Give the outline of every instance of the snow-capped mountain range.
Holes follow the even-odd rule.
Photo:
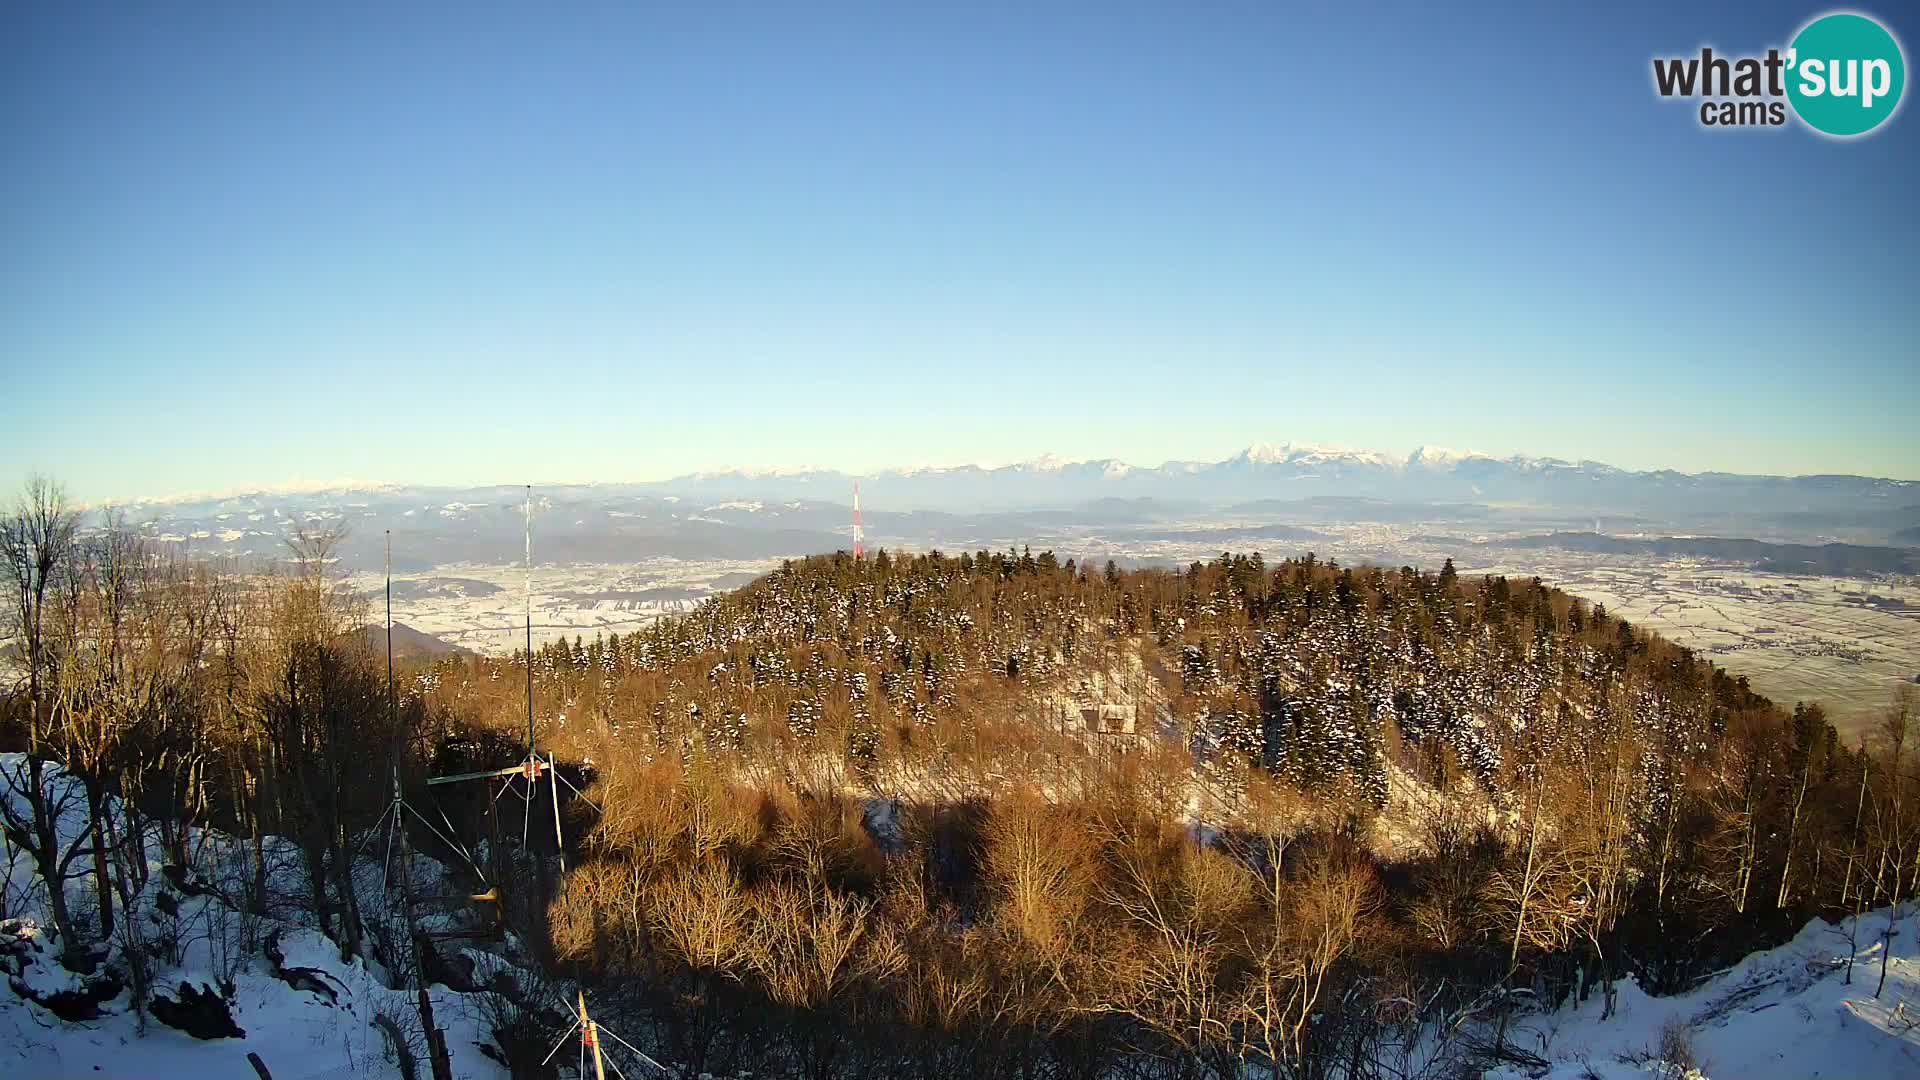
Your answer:
[[[1289,442],[1256,444],[1220,461],[1170,461],[1150,468],[1114,459],[1065,460],[1051,455],[1013,464],[887,469],[860,475],[825,469],[713,471],[687,475],[653,486],[676,493],[840,500],[857,479],[868,502],[897,508],[956,509],[1059,507],[1102,498],[1162,498],[1212,505],[1331,496],[1356,496],[1420,502],[1473,501],[1603,509],[1719,509],[1731,511],[1814,511],[1920,502],[1920,482],[1836,475],[1785,477],[1712,472],[1691,474],[1672,470],[1630,471],[1599,462],[1516,455],[1503,457],[1425,445],[1406,455]]]
[[[1412,503],[1480,503],[1607,511],[1663,510],[1708,513],[1857,512],[1873,514],[1920,505],[1920,482],[1845,474],[1781,475],[1622,469],[1604,462],[1518,455],[1499,456],[1427,445],[1405,454],[1294,442],[1260,442],[1220,461],[1173,460],[1149,467],[1112,458],[1068,459],[1049,454],[1010,464],[920,465],[859,473],[814,466],[732,467],[694,472],[661,481],[586,483],[536,477],[535,488],[586,498],[636,496],[847,503],[857,480],[871,508],[973,512],[1027,509],[1068,509],[1093,500],[1151,498],[1206,507],[1328,497],[1360,497]],[[218,507],[233,509],[273,503],[292,508],[412,499],[424,493],[465,501],[518,501],[519,484],[457,486],[339,481],[113,500],[139,514]]]

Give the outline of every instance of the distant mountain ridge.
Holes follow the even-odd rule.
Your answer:
[[[1005,466],[967,465],[890,469],[861,474],[818,468],[698,472],[662,481],[611,483],[536,483],[543,553],[549,558],[617,562],[636,551],[687,558],[753,558],[829,549],[844,542],[853,486],[858,481],[870,529],[891,526],[899,537],[951,532],[939,517],[958,515],[980,525],[1013,514],[1071,518],[1090,524],[1203,514],[1276,516],[1289,519],[1397,521],[1428,516],[1455,518],[1540,509],[1571,525],[1590,518],[1657,517],[1667,530],[1779,527],[1799,538],[1831,539],[1836,529],[1904,545],[1920,541],[1920,481],[1841,475],[1786,476],[1623,469],[1604,463],[1421,447],[1404,456],[1307,444],[1256,444],[1220,461],[1172,461],[1146,468],[1107,458],[1076,462],[1049,456]],[[357,487],[246,492],[143,500],[131,505],[136,516],[167,523],[162,538],[216,545],[230,555],[279,554],[291,523],[311,517],[391,521],[402,569],[410,564],[408,533],[432,532],[439,562],[489,561],[521,527],[521,485],[371,484]],[[353,563],[367,566],[368,551],[356,551]],[[370,533],[351,542],[362,547],[378,538]]]
[[[1762,512],[1827,511],[1920,502],[1920,481],[1841,475],[1780,476],[1667,470],[1632,471],[1595,461],[1512,455],[1504,457],[1423,445],[1406,455],[1299,443],[1257,443],[1221,461],[1171,461],[1147,468],[1111,458],[1069,461],[1049,456],[1004,466],[967,465],[883,470],[859,475],[836,470],[737,470],[693,473],[647,487],[705,498],[727,496],[842,499],[857,479],[869,504],[906,509],[1007,508],[1071,505],[1096,499],[1164,498],[1213,505],[1242,504],[1257,500],[1342,496],[1425,502],[1507,502],[1568,508]]]
[[[1375,500],[1403,504],[1512,504],[1607,512],[1663,511],[1818,516],[1825,523],[1875,524],[1893,530],[1920,525],[1920,481],[1845,474],[1783,475],[1624,469],[1604,462],[1521,455],[1502,456],[1423,445],[1405,455],[1306,443],[1256,443],[1219,461],[1173,460],[1146,467],[1111,458],[1070,460],[1048,455],[1008,465],[969,464],[886,468],[863,473],[815,467],[746,467],[692,472],[661,481],[535,482],[542,497],[752,499],[846,504],[857,480],[871,509],[970,513],[1079,507],[1090,503],[1156,500],[1196,510],[1334,498]],[[456,484],[342,483],[330,486],[307,485],[171,495],[118,501],[139,511],[189,512],[194,510],[377,504],[438,497],[517,505],[524,489],[516,484]]]

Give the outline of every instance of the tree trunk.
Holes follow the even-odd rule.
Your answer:
[[[1517,967],[1517,958],[1534,884],[1533,876],[1540,833],[1540,812],[1544,795],[1543,779],[1537,782],[1536,796],[1526,864],[1521,883],[1520,904],[1510,951],[1509,980]]]
[[[336,886],[340,893],[341,936],[342,960],[347,963],[360,954],[362,928],[354,876],[353,855],[347,843],[342,820],[335,828],[334,874]]]
[[[1802,776],[1790,816],[1784,864],[1776,897],[1776,909],[1784,908],[1788,899],[1798,823],[1800,819],[1812,766],[1810,757],[1803,769]]]
[[[311,905],[319,930],[329,937],[333,937],[332,908],[328,896],[328,876],[326,870],[326,853],[323,846],[315,844],[310,834],[303,837],[301,847],[309,884]]]
[[[1890,915],[1888,926],[1883,938],[1879,981],[1874,994],[1875,999],[1879,998],[1884,988],[1893,941],[1897,933],[1897,924],[1900,913],[1900,906],[1897,900]]]
[[[1664,900],[1668,886],[1674,835],[1682,792],[1677,784],[1669,783],[1668,810],[1660,850],[1656,882],[1656,914],[1664,914]]]
[[[32,843],[27,846],[48,892],[50,918],[61,941],[63,961],[72,971],[89,968],[87,943],[79,937],[71,917],[65,892],[65,877],[61,862],[54,807],[50,805],[45,789],[45,761],[31,754],[26,760],[27,788],[26,794],[31,814]]]
[[[1753,815],[1753,790],[1754,782],[1750,764],[1744,804],[1744,837],[1739,872],[1735,907],[1737,913],[1744,914],[1746,908],[1756,855],[1756,833]]]
[[[1856,805],[1856,811],[1851,834],[1849,856],[1839,905],[1846,908],[1852,887],[1855,867],[1860,848],[1862,819],[1867,785],[1868,771],[1865,761],[1863,740],[1861,779]]]
[[[98,781],[89,780],[84,783],[89,815],[89,827],[94,879],[99,910],[101,940],[108,940],[114,935],[114,889],[108,870],[108,855],[103,821],[106,799],[104,790]]]
[[[133,865],[145,865],[145,844],[139,819],[129,816],[127,835],[122,836],[109,819],[103,828],[111,845],[113,884],[124,901],[124,939],[122,953],[128,973],[130,1002],[135,1010],[139,1032],[145,1031],[151,980],[150,960],[141,932],[141,925],[134,908],[139,886],[134,883],[129,872]],[[102,830],[96,818],[95,836],[99,836]]]
[[[264,853],[264,838],[266,831],[266,804],[268,779],[264,770],[254,778],[254,806],[252,816],[253,881],[250,905],[254,914],[264,914],[266,909],[267,881],[267,868]]]

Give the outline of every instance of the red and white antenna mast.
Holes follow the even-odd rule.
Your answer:
[[[853,553],[856,560],[864,559],[864,529],[861,516],[859,496],[859,484],[856,479],[854,486],[852,516],[853,546]]]

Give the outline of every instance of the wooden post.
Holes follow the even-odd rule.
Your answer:
[[[582,990],[578,995],[582,1034],[585,1045],[592,1053],[596,1080],[605,1080],[601,1046],[596,1024],[589,1018]]]

